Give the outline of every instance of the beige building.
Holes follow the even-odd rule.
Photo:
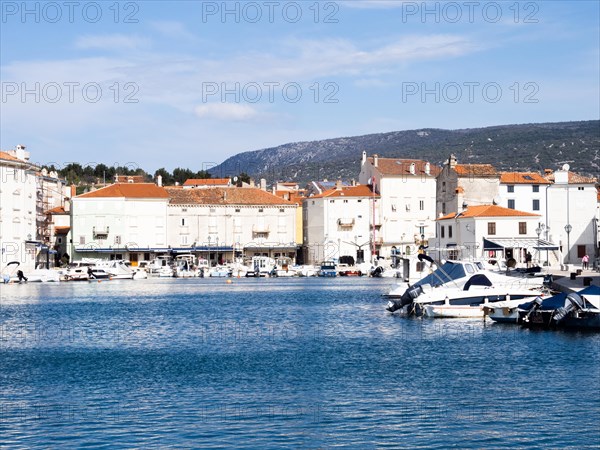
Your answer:
[[[464,207],[490,204],[498,200],[500,180],[500,175],[491,164],[458,164],[457,159],[452,154],[437,177],[436,206],[436,216],[462,211]]]

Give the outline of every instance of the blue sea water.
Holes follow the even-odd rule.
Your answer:
[[[597,448],[600,444],[600,334],[531,331],[477,320],[430,320],[398,318],[385,312],[383,294],[393,281],[373,279],[236,279],[229,285],[222,279],[151,279],[140,281],[12,285],[0,286],[0,448],[332,448]]]

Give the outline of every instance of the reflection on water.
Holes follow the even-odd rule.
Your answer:
[[[381,296],[394,281],[366,279],[235,279],[231,285],[220,279],[154,279],[139,281],[13,285],[0,287],[0,446],[94,446],[157,447],[174,446],[275,448],[328,446],[434,448],[590,447],[600,442],[600,392],[596,387],[600,381],[600,336],[591,334],[535,332],[473,320],[419,320],[392,316],[384,311],[385,301]]]

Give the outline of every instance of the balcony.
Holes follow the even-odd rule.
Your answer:
[[[355,220],[354,218],[340,218],[337,220],[338,226],[339,226],[343,228],[351,228],[354,226]]]
[[[106,239],[108,236],[109,232],[109,228],[108,226],[106,227],[101,227],[103,228],[97,227],[93,227],[93,238],[96,239]]]

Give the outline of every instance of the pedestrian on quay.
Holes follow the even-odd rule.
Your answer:
[[[582,267],[584,270],[588,270],[589,259],[589,255],[585,254],[582,258]]]

